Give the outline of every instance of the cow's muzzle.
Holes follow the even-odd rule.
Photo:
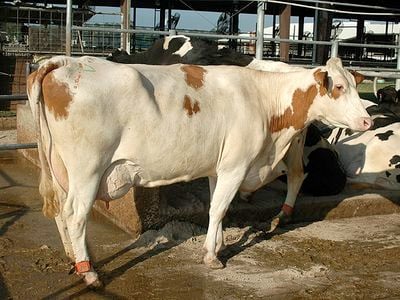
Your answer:
[[[355,130],[360,131],[365,131],[371,128],[372,128],[374,122],[373,122],[372,118],[368,117],[361,117],[356,120],[356,126]]]

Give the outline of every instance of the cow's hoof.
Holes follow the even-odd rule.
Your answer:
[[[103,287],[103,285],[101,281],[100,281],[96,272],[86,272],[88,273],[83,273],[83,277],[84,281],[88,288],[94,289],[98,289]]]
[[[211,269],[220,269],[224,268],[224,266],[220,260],[217,259],[219,258],[213,257],[215,258],[210,258],[206,255],[203,260],[206,266]]]
[[[270,223],[270,228],[266,230],[267,233],[271,233],[275,231],[278,226],[279,226],[280,220],[278,217],[274,217]]]
[[[277,216],[273,217],[273,218],[270,223],[270,228],[266,230],[267,233],[271,233],[275,231],[278,226],[281,226],[286,224],[290,222],[291,218],[292,217],[288,215],[281,211]]]
[[[96,290],[101,289],[104,287],[103,283],[98,279],[95,280],[95,281],[89,284],[87,284],[87,287],[90,289]]]

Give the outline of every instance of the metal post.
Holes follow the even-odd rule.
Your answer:
[[[159,25],[159,29],[160,31],[164,31],[165,29],[165,9],[166,8],[162,7],[160,9]]]
[[[298,40],[302,40],[304,35],[304,16],[299,16],[299,25],[298,36]],[[297,47],[297,55],[300,57],[302,57],[303,51],[303,44],[299,43]]]
[[[169,0],[168,3],[168,24],[167,22],[168,26],[168,30],[171,29],[171,24],[172,26],[171,21],[172,13],[171,4],[171,0]]]
[[[131,0],[126,0],[126,7],[127,5],[126,12],[126,18],[125,20],[126,24],[126,28],[129,29],[130,29],[131,15]],[[126,50],[130,55],[131,43],[131,36],[128,32],[126,35]]]
[[[264,26],[265,6],[265,2],[263,1],[258,1],[257,8],[257,30],[256,51],[256,59],[263,59],[263,55],[264,37]]]
[[[319,13],[318,15],[318,11],[316,8],[314,15],[314,20],[313,37],[313,41],[315,41],[317,40],[318,24],[318,19]],[[312,63],[313,65],[316,63],[316,59],[317,45],[315,44],[313,44],[312,57]],[[315,5],[317,7],[319,6],[317,2]]]
[[[72,27],[72,0],[67,0],[67,6],[66,11],[67,9],[66,18],[66,35],[65,46],[66,54],[67,56],[71,56],[71,47]]]
[[[290,5],[286,5],[279,17],[279,27],[280,33],[279,35],[280,39],[289,39],[290,35],[290,23],[291,11],[291,7]],[[286,42],[280,42],[279,47],[279,49],[280,61],[287,62],[289,62],[289,52],[290,44]]]
[[[130,29],[130,16],[131,0],[121,0],[121,6],[120,4],[121,14],[121,29]],[[130,34],[126,32],[122,32],[124,33],[121,33],[121,48],[127,52],[130,53]]]
[[[125,1],[121,0],[120,3],[120,29],[125,29],[124,25],[126,24],[124,23],[125,17]],[[126,51],[125,37],[126,37],[125,33],[122,33],[121,31],[120,38],[120,47],[121,49]]]
[[[331,46],[331,55],[329,56],[334,57],[338,57],[338,53],[339,43],[337,40],[334,40]]]
[[[25,65],[25,78],[27,79],[31,72],[31,66],[29,62],[26,62]]]
[[[397,43],[399,47],[397,49],[397,69],[400,70],[400,33],[399,31]],[[399,90],[400,88],[400,79],[396,79],[396,90]]]

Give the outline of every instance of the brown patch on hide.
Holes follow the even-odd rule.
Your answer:
[[[42,82],[47,74],[56,69],[60,66],[59,65],[52,63],[51,63],[43,66],[38,69],[36,79],[37,81]]]
[[[35,82],[39,82],[41,84],[45,76],[50,72],[59,67],[57,64],[52,64],[54,63],[50,64],[47,64],[41,67],[36,71],[35,71],[28,76],[27,81],[27,89],[28,95],[31,95],[33,86]]]
[[[348,71],[354,76],[356,84],[356,86],[363,82],[364,78],[365,79],[364,75],[361,74],[353,70]]]
[[[68,117],[68,108],[73,99],[72,98],[68,85],[59,81],[55,79],[54,74],[50,73],[43,79],[42,88],[43,96],[45,105],[48,107],[49,111],[53,113],[56,120],[65,119]]]
[[[200,109],[198,101],[195,101],[194,105],[193,106],[193,111],[195,114],[200,111]]]
[[[191,117],[192,115],[197,113],[200,112],[199,102],[197,100],[192,107],[192,102],[191,98],[187,95],[185,95],[184,100],[183,107],[187,112],[188,116]]]
[[[201,88],[204,84],[204,74],[207,72],[203,67],[194,65],[185,65],[181,67],[181,69],[185,74],[185,80],[187,84],[195,89],[197,89]]]
[[[285,111],[283,115],[279,116],[272,116],[272,117],[269,123],[269,128],[272,133],[278,132],[285,128],[294,127],[295,131],[304,128],[307,118],[308,112],[318,92],[316,85],[311,85],[305,92],[300,89],[296,89],[292,97],[292,107],[288,107]]]
[[[321,96],[323,96],[327,94],[329,86],[328,73],[324,71],[321,71],[321,69],[317,69],[314,73],[313,75],[315,80],[319,86],[319,92]]]
[[[334,86],[331,93],[332,98],[336,99],[335,100],[339,98],[341,95],[341,90],[336,86]]]

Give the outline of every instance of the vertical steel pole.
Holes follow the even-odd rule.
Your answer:
[[[264,37],[264,26],[265,6],[265,2],[263,1],[258,1],[257,8],[257,30],[256,51],[256,58],[259,59],[263,59],[263,55]]]
[[[66,54],[67,56],[71,56],[71,47],[72,27],[72,0],[67,0],[67,6],[66,11],[67,9],[66,18],[66,31],[65,48]]]
[[[131,15],[131,0],[126,0],[126,12],[125,25],[126,29],[130,29]],[[130,33],[126,33],[126,50],[130,55],[131,41],[131,35]]]
[[[334,57],[338,57],[338,52],[339,42],[337,40],[333,40],[333,42],[331,46],[331,55],[329,56]]]
[[[123,29],[130,29],[130,18],[131,0],[121,0],[120,2],[121,16],[121,24],[120,28]],[[121,48],[130,54],[130,34],[128,33],[121,33]]]
[[[280,39],[289,39],[290,37],[290,24],[291,10],[291,6],[289,5],[285,5],[285,7],[279,17],[279,30],[280,34],[279,35]],[[279,51],[280,61],[287,62],[289,62],[289,56],[290,44],[286,42],[280,42],[279,45]]]
[[[397,69],[400,70],[400,31],[397,37],[397,43],[398,41],[397,46],[398,44],[397,53]],[[400,79],[396,79],[396,90],[400,90]]]
[[[314,15],[314,20],[313,37],[313,41],[315,41],[317,40],[318,26],[318,11],[316,8]],[[316,59],[317,45],[315,44],[313,44],[312,57],[312,63],[313,65],[316,63]],[[316,7],[318,7],[318,3],[315,3]]]

